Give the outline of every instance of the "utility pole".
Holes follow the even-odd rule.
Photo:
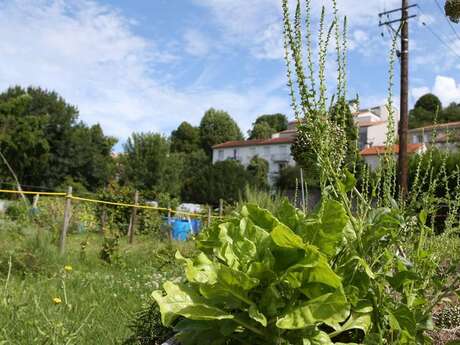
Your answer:
[[[387,26],[396,37],[400,37],[401,41],[401,49],[398,54],[400,58],[401,67],[400,72],[400,120],[398,128],[399,130],[399,147],[398,160],[399,172],[398,176],[401,193],[403,197],[407,195],[408,189],[408,119],[409,111],[408,107],[409,73],[409,20],[417,15],[409,15],[409,9],[417,5],[409,5],[409,0],[402,0],[402,4],[401,8],[385,12],[379,14],[380,20],[379,26]],[[395,20],[391,20],[390,15],[401,11],[401,18]],[[391,25],[398,22],[400,25],[398,29],[394,29]],[[387,21],[382,21],[383,16],[387,17]]]

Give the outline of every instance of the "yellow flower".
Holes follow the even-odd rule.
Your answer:
[[[54,298],[53,299],[53,303],[57,305],[57,304],[61,304],[62,302],[61,298],[57,297],[56,297]]]
[[[64,265],[64,270],[67,272],[71,272],[73,270],[72,266],[68,265],[66,265],[65,267]]]

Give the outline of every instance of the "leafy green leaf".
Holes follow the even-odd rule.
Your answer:
[[[261,208],[253,204],[249,204],[243,207],[242,214],[247,217],[256,225],[270,232],[279,222],[268,210]]]
[[[335,200],[325,200],[322,204],[319,213],[320,218],[314,223],[306,224],[303,231],[306,241],[316,246],[324,253],[331,256],[336,254],[337,247],[344,237],[344,231],[349,221],[349,219],[343,206]]]
[[[162,318],[162,323],[166,326],[170,326],[175,319],[180,315],[193,320],[213,320],[232,319],[233,315],[229,314],[224,311],[212,306],[208,305],[205,300],[198,295],[195,291],[190,288],[183,285],[178,285],[171,282],[166,282],[163,287],[168,295],[164,296],[161,291],[153,291],[152,296],[159,305]]]
[[[301,329],[320,323],[324,323],[333,327],[339,327],[339,323],[340,323],[346,320],[350,313],[350,307],[344,295],[341,291],[337,291],[334,293],[329,293],[304,303],[298,307],[294,307],[279,319],[276,324],[277,327],[283,329]]]
[[[257,304],[251,304],[248,311],[249,317],[258,322],[265,327],[267,327],[267,320],[264,314],[261,313],[258,309],[256,305]]]

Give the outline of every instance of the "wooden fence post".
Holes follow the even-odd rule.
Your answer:
[[[173,238],[172,233],[172,215],[171,210],[168,206],[168,228],[167,226],[168,232],[168,237],[171,242]]]
[[[59,246],[59,250],[60,254],[64,254],[65,250],[65,244],[67,232],[70,224],[71,214],[72,216],[72,211],[71,207],[72,207],[71,201],[72,193],[72,187],[70,186],[69,185],[66,197],[66,199],[64,213],[64,220],[62,230],[60,236]]]
[[[107,219],[107,212],[106,207],[104,204],[102,207],[101,221],[101,225],[100,234],[104,234],[105,232],[105,227]]]
[[[133,243],[135,228],[136,217],[137,211],[137,207],[134,207],[133,206],[132,211],[129,225],[128,232],[128,243],[131,244]],[[139,193],[137,190],[135,193],[134,203],[136,206],[138,205],[139,197]]]
[[[208,227],[211,225],[212,213],[211,207],[208,207],[208,216],[207,223]]]
[[[41,194],[36,194],[33,198],[33,200],[32,209],[36,209],[37,208],[40,195]]]
[[[219,217],[222,217],[223,215],[223,199],[219,199]]]
[[[302,209],[304,213],[306,213],[306,209],[305,186],[304,181],[303,170],[301,167],[300,171],[301,189],[302,205]]]

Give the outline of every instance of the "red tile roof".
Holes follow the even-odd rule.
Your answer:
[[[377,155],[385,154],[386,150],[386,146],[374,146],[367,148],[363,149],[360,153],[362,156],[366,156]],[[424,146],[422,145],[424,144],[408,144],[408,153],[414,153]],[[394,145],[392,149],[389,150],[394,154],[398,154],[399,152],[399,145]]]
[[[286,144],[289,144],[294,142],[294,138],[290,137],[284,137],[282,138],[259,139],[250,140],[232,141],[230,141],[220,144],[215,145],[211,148],[216,149],[225,148],[240,147],[260,145]]]

